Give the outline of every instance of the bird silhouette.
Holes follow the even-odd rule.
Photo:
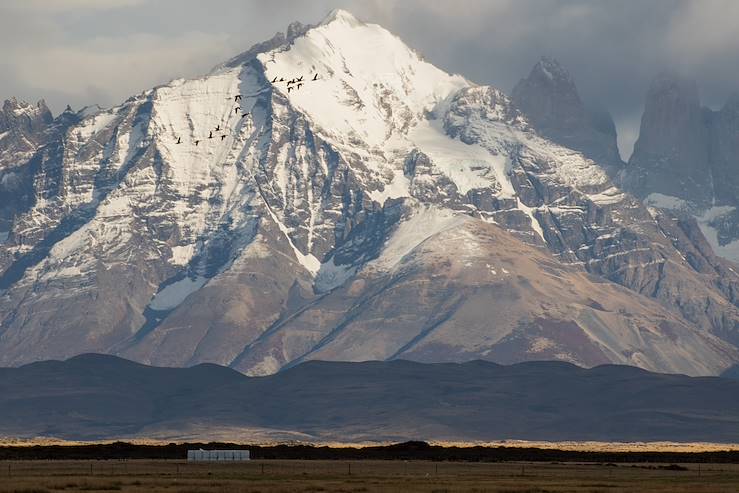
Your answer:
[[[284,82],[285,80],[285,79],[281,77],[279,80],[279,82]]]
[[[250,114],[249,112],[246,112],[242,114],[242,118],[244,118]]]
[[[220,131],[220,125],[218,125],[215,130],[216,131]]]
[[[201,140],[195,140],[195,146],[199,146],[198,145],[200,141]]]
[[[276,75],[272,81],[272,83],[278,82],[277,81],[277,77]]]
[[[301,89],[299,88],[304,84],[302,83],[298,83],[297,85],[297,89]]]
[[[234,101],[242,100],[241,99],[241,95],[236,95],[234,99]]]
[[[234,110],[235,114],[236,112],[237,114],[240,109],[240,107],[235,107]]]
[[[303,77],[305,76],[300,76],[300,78],[296,79],[296,82],[300,82],[303,81]]]
[[[287,84],[289,87],[292,83],[293,85],[295,81],[296,80],[292,79],[288,81],[287,80]]]
[[[207,138],[212,139],[213,137],[213,132],[211,131],[210,130],[209,137]]]
[[[317,73],[313,76],[315,77],[311,80],[316,81],[318,77],[318,73]]]
[[[176,144],[180,144],[181,143],[181,139],[179,136],[178,139],[176,143]]]
[[[224,135],[221,135],[221,140],[224,140],[226,137],[225,133]]]
[[[289,94],[290,92],[293,88],[292,86],[288,86],[287,91]]]

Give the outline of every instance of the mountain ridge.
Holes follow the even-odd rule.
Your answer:
[[[506,366],[480,360],[461,363],[422,363],[402,360],[348,363],[311,361],[266,377],[250,377],[217,365],[200,365],[189,368],[156,368],[110,356],[86,355],[65,361],[45,361],[14,368],[0,368],[0,435],[22,438],[39,437],[86,440],[147,438],[165,440],[211,440],[229,436],[232,440],[269,441],[318,441],[449,440],[453,441],[521,439],[540,440],[697,441],[736,442],[739,416],[738,381],[715,377],[694,378],[681,375],[657,374],[633,367],[608,365],[585,369],[564,362],[542,361]]]

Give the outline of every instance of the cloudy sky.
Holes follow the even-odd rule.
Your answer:
[[[429,2],[425,0],[319,0],[303,1],[269,0],[4,0],[0,5],[0,41],[4,50],[0,62],[0,99],[15,96],[32,101],[44,97],[56,114],[68,104],[76,108],[93,103],[109,106],[154,85],[176,78],[196,75],[282,30],[293,20],[315,24],[333,8],[343,7],[363,20],[384,25],[424,55],[427,60],[448,71],[457,72],[478,83],[492,84],[508,92],[542,55],[553,56],[572,72],[584,100],[603,104],[616,118],[622,152],[628,157],[635,140],[645,92],[651,78],[659,71],[670,69],[697,80],[705,105],[718,108],[732,91],[739,91],[739,0],[633,0],[609,1],[587,0],[461,0]]]

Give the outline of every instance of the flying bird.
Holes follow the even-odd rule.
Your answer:
[[[235,107],[234,110],[235,114],[236,112],[237,114],[240,109],[240,107]]]
[[[296,82],[300,82],[303,81],[303,77],[305,76],[300,76],[300,78],[296,79]]]
[[[176,144],[180,144],[181,143],[181,139],[179,136],[178,139],[176,143]]]
[[[210,130],[209,137],[207,138],[212,139],[213,137],[213,132],[211,131]]]
[[[221,135],[221,140],[224,140],[226,137],[225,133],[224,135]]]
[[[241,99],[241,95],[236,95],[234,99],[234,101],[242,100]]]
[[[318,77],[318,73],[317,73],[313,76],[315,77],[311,80],[316,81]]]
[[[243,118],[249,115],[250,113],[248,112],[246,112],[242,114],[242,118]]]
[[[199,146],[198,145],[200,141],[201,140],[195,140],[195,146]]]
[[[220,131],[220,125],[218,125],[215,130],[216,132],[219,131]]]
[[[277,81],[277,77],[276,75],[272,81],[272,83],[276,83]]]
[[[288,86],[287,91],[289,94],[290,92],[293,88],[294,87]]]
[[[284,82],[285,80],[285,79],[281,77],[279,80],[279,82]]]
[[[302,83],[298,83],[297,85],[297,89],[298,89],[304,84]]]

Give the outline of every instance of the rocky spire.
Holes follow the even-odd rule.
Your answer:
[[[640,196],[645,196],[651,193],[658,193],[705,205],[712,203],[712,183],[709,160],[709,129],[710,111],[701,107],[697,87],[694,81],[688,80],[671,73],[662,73],[655,78],[647,93],[639,136],[629,163],[629,188]]]
[[[580,151],[589,157],[605,164],[621,164],[617,146],[615,126],[611,117],[607,111],[600,110],[596,111],[586,107],[579,96],[574,80],[568,71],[553,58],[542,57],[531,70],[530,74],[516,85],[512,94],[513,103],[525,113],[531,123],[539,133],[557,142]]]
[[[713,180],[714,204],[729,205],[739,208],[739,93],[733,93],[721,109],[712,115],[710,129],[710,163]],[[739,232],[735,232],[735,236],[739,237]]]
[[[33,133],[41,131],[49,124],[53,121],[53,117],[44,100],[40,100],[34,105],[24,101],[20,101],[15,98],[12,98],[5,101],[0,112],[0,132],[16,129],[25,133]]]

